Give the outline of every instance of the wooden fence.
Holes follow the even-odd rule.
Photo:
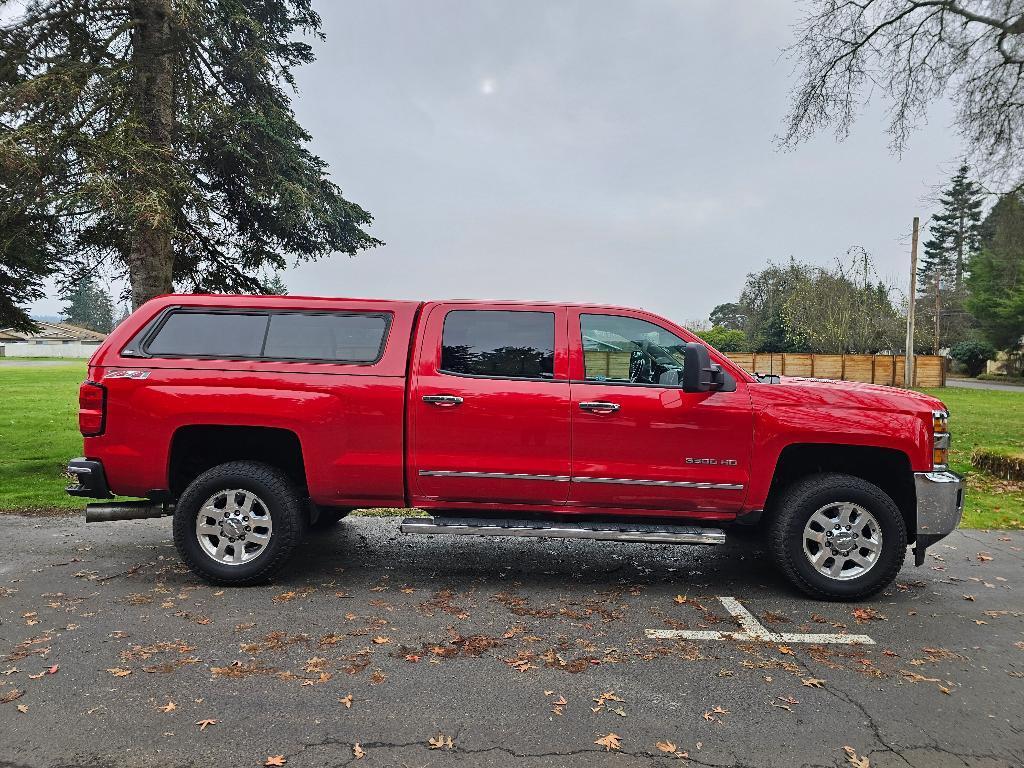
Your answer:
[[[839,355],[788,353],[730,353],[729,358],[749,372],[866,382],[894,386],[903,386],[905,359],[903,355],[879,355],[843,354]],[[915,360],[914,387],[945,387],[946,381],[945,357],[930,355],[916,355]]]

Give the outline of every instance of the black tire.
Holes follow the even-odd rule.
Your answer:
[[[179,554],[193,572],[205,580],[217,585],[248,586],[267,582],[287,564],[305,534],[307,519],[300,496],[285,474],[276,467],[255,461],[237,461],[219,465],[203,473],[188,486],[177,502],[173,518],[174,541]],[[269,537],[260,551],[249,560],[231,565],[220,562],[205,551],[197,533],[197,520],[204,504],[213,496],[228,489],[239,489],[253,493],[272,521],[272,528],[264,529]]]
[[[813,597],[834,600],[858,600],[875,594],[893,581],[903,564],[907,545],[906,525],[899,509],[890,497],[878,487],[860,478],[838,473],[823,473],[804,478],[785,489],[775,508],[769,529],[768,544],[781,570],[798,589]],[[857,505],[873,515],[881,534],[880,551],[872,566],[860,575],[841,580],[819,572],[805,553],[804,535],[805,527],[816,512],[844,502]],[[866,550],[858,550],[859,554],[871,554]],[[824,561],[835,562],[835,557]]]
[[[315,523],[310,527],[314,530],[328,530],[332,528],[341,520],[348,516],[353,510],[349,509],[327,508],[321,508]]]

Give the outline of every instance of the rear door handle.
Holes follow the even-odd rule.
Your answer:
[[[426,395],[422,397],[423,402],[435,405],[448,407],[460,405],[463,403],[463,398],[458,396],[448,395]]]
[[[616,403],[601,401],[585,401],[579,403],[579,408],[585,411],[599,413],[610,413],[620,410],[620,405]]]

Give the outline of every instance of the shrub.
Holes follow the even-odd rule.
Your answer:
[[[978,469],[1000,478],[1009,480],[1024,481],[1024,454],[1010,454],[984,449],[976,449],[971,456],[971,464]]]
[[[996,351],[992,345],[982,341],[964,341],[956,344],[950,349],[950,358],[963,365],[969,376],[976,376],[984,372],[987,361],[995,357]]]
[[[721,326],[716,326],[696,334],[702,339],[722,353],[743,352],[746,345],[746,336],[743,331],[728,329]]]

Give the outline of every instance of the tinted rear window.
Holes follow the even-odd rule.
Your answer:
[[[266,315],[254,314],[175,312],[166,319],[155,338],[148,345],[147,352],[153,356],[244,357],[259,357],[262,347],[268,320]]]
[[[187,357],[244,358],[338,362],[373,363],[381,356],[388,326],[388,319],[383,315],[326,313],[251,313],[178,311],[169,315],[145,350],[151,356]]]
[[[520,311],[458,310],[449,312],[445,319],[442,340],[442,370],[463,375],[509,378],[553,378],[554,338],[554,314],[545,312]]]
[[[387,326],[386,318],[380,316],[327,314],[317,315],[291,314],[275,314],[270,317],[270,326],[263,355],[270,358],[362,362],[373,362],[380,356]]]

